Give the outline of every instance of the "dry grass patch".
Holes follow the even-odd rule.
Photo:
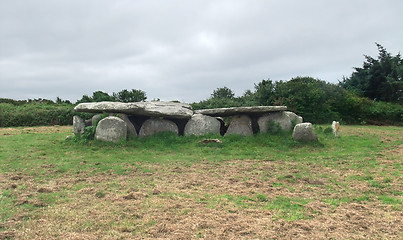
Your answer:
[[[343,138],[365,134],[376,138],[388,134],[391,145],[387,145],[374,156],[368,154],[368,162],[364,163],[349,157],[334,159],[328,152],[331,147],[315,150],[324,152],[311,160],[308,155],[300,158],[292,153],[288,159],[265,158],[272,160],[251,159],[203,160],[189,164],[185,161],[154,162],[136,161],[132,164],[123,164],[115,171],[93,171],[97,166],[88,159],[77,161],[79,170],[58,172],[57,165],[48,161],[37,168],[43,177],[25,171],[6,172],[0,173],[0,183],[2,187],[2,203],[15,210],[11,212],[2,212],[0,239],[210,239],[379,239],[403,239],[402,184],[401,168],[402,160],[402,145],[398,143],[402,138],[393,131],[381,128],[365,133],[359,128],[346,126],[343,130]],[[82,167],[92,164],[88,169]]]

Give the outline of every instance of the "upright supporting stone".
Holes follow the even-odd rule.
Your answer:
[[[126,123],[128,132],[127,131],[128,136],[133,137],[137,137],[137,133],[135,128],[134,126],[126,114],[120,113],[118,115],[119,119],[120,118]]]
[[[301,123],[303,123],[303,118],[300,116],[292,112],[288,111],[284,111],[285,114],[290,118],[291,122],[295,124],[295,125]]]
[[[101,114],[98,114],[94,115],[91,119],[92,125],[94,126],[99,122],[101,118]]]
[[[179,131],[177,125],[173,122],[169,120],[163,119],[158,119],[153,118],[146,120],[143,124],[140,129],[139,134],[140,137],[144,137],[163,132],[173,132],[178,135]]]
[[[74,116],[73,117],[73,124],[74,134],[76,135],[80,135],[84,132],[85,126],[85,121],[80,117],[76,115]]]
[[[231,121],[226,133],[225,132],[225,136],[233,134],[238,134],[244,136],[246,136],[253,135],[252,124],[251,118],[249,116],[245,115],[238,115],[233,117],[232,121]]]
[[[264,115],[258,119],[258,123],[260,132],[264,133],[268,131],[268,125],[271,120],[275,123],[279,124],[282,130],[289,131],[293,130],[292,129],[292,123],[290,117],[284,112],[272,112],[274,113],[269,113]]]
[[[297,124],[294,128],[292,136],[293,139],[299,141],[318,141],[318,137],[317,136],[313,131],[312,124],[308,122],[309,123],[305,123]]]
[[[121,140],[125,140],[127,137],[127,126],[125,122],[121,119],[117,117],[111,116],[109,116],[99,121],[99,122],[96,129],[95,138],[96,140],[112,142],[117,142]]]
[[[192,116],[192,117],[185,126],[184,135],[202,135],[210,133],[215,134],[220,134],[220,131],[221,125],[220,121],[213,117],[208,116],[200,114],[196,114]]]

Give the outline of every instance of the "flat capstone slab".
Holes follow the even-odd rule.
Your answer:
[[[252,107],[238,107],[224,108],[208,109],[196,110],[195,113],[197,114],[201,114],[210,116],[215,117],[220,117],[237,115],[250,114],[262,114],[271,112],[275,112],[286,111],[288,107],[284,106],[254,106]]]
[[[104,112],[111,113],[123,113],[133,115],[145,116],[152,117],[161,117],[179,119],[189,119],[192,117],[193,113],[191,106],[187,104],[172,102],[162,102],[158,101],[156,102],[134,102],[130,103],[114,102],[99,102],[81,103],[74,108],[75,111],[79,112],[100,113]]]

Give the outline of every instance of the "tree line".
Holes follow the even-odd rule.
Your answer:
[[[253,90],[246,90],[242,96],[236,98],[233,91],[227,87],[216,88],[208,99],[192,104],[194,109],[213,108],[235,106],[270,105],[286,105],[289,110],[303,116],[305,120],[315,123],[328,123],[335,119],[345,123],[396,124],[402,124],[403,120],[403,62],[400,53],[394,56],[381,45],[376,43],[379,52],[378,59],[365,55],[365,60],[362,67],[356,67],[350,77],[345,77],[339,83],[334,84],[310,77],[297,77],[287,81],[274,81],[267,79],[255,84]]]
[[[296,77],[286,81],[274,81],[267,79],[255,84],[253,90],[246,90],[242,96],[235,96],[235,92],[226,86],[215,89],[208,99],[190,104],[195,109],[263,105],[286,105],[289,110],[303,116],[305,120],[315,123],[326,123],[336,120],[346,123],[393,124],[403,124],[403,62],[400,53],[394,56],[381,45],[376,43],[379,53],[377,59],[364,54],[365,60],[362,67],[356,67],[350,77],[344,77],[342,81],[336,84],[329,83],[323,80],[307,77]],[[135,89],[129,90],[125,89],[119,92],[111,94],[101,91],[92,92],[92,96],[84,95],[75,104],[86,102],[115,101],[124,102],[138,102],[147,100],[146,91]],[[53,105],[66,106],[63,115],[70,118],[74,104],[69,101],[57,98],[55,102],[45,99],[38,99],[23,101],[8,99],[0,99],[0,126],[4,126],[4,113],[12,111],[10,105],[19,106],[28,104],[41,105]],[[52,122],[70,122],[65,119],[61,121]]]

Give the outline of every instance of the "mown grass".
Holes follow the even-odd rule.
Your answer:
[[[372,127],[346,126],[338,139],[323,130],[326,126],[316,127],[320,142],[316,143],[302,143],[292,140],[290,132],[273,135],[264,134],[248,137],[233,136],[225,137],[215,135],[198,137],[180,137],[169,134],[161,134],[146,138],[140,138],[116,144],[91,141],[64,140],[67,134],[71,134],[72,130],[64,127],[42,128],[24,128],[0,129],[0,170],[2,187],[0,198],[0,221],[3,232],[27,229],[37,220],[43,218],[48,209],[58,209],[57,217],[62,223],[76,218],[72,213],[90,215],[91,211],[100,212],[104,209],[105,218],[96,223],[90,218],[71,227],[70,231],[91,232],[102,232],[107,235],[115,231],[133,236],[147,236],[149,230],[157,227],[160,222],[149,210],[162,209],[170,202],[191,203],[202,209],[220,210],[231,213],[248,210],[264,211],[269,212],[273,222],[280,219],[288,221],[311,220],[325,213],[310,206],[318,201],[331,209],[336,209],[345,204],[353,203],[389,205],[395,211],[402,211],[402,156],[394,153],[402,144],[401,127]],[[141,215],[121,215],[122,207],[116,204],[116,199],[139,201],[137,206]],[[174,217],[192,216],[192,205],[187,205],[171,211]],[[81,209],[71,213],[61,210],[75,204],[82,204]],[[219,138],[223,143],[200,143],[205,138]],[[83,193],[87,198],[87,203],[82,202]],[[227,185],[219,185],[223,182],[234,183]],[[199,230],[193,234],[206,233]],[[10,226],[11,220],[18,223]],[[205,175],[209,178],[200,181]],[[23,218],[16,221],[21,214]]]

